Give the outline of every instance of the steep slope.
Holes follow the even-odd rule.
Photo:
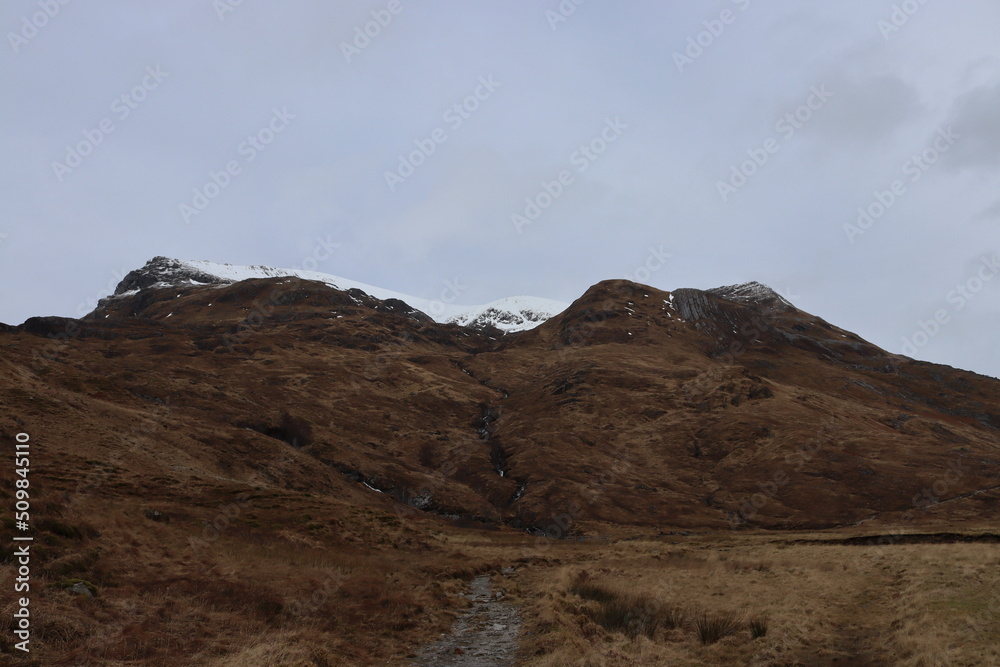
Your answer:
[[[459,324],[441,323],[404,301],[287,275],[242,280],[169,264],[169,275],[140,270],[84,320],[38,317],[0,331],[0,440],[31,434],[32,614],[38,658],[45,664],[172,664],[183,654],[194,664],[409,664],[408,651],[447,630],[462,582],[515,561],[547,569],[534,575],[549,581],[548,537],[650,535],[694,531],[846,527],[861,523],[871,532],[980,529],[996,524],[1000,488],[1000,381],[896,356],[797,308],[760,284],[666,292],[624,281],[602,281],[561,312],[527,331],[502,333],[498,313],[474,311]],[[10,466],[0,470],[4,526],[14,529],[15,474]],[[99,596],[90,602],[66,591],[80,579],[94,586]],[[14,546],[6,547],[0,561],[11,566]]]
[[[96,399],[109,419],[165,406],[198,443],[199,466],[186,466],[187,485],[207,475],[247,483],[275,474],[252,453],[262,443],[288,445],[311,466],[321,465],[324,493],[346,486],[407,512],[416,511],[550,533],[608,530],[607,524],[659,527],[831,527],[877,518],[892,523],[992,517],[996,507],[1000,424],[998,381],[889,354],[854,335],[799,310],[762,285],[752,284],[705,291],[684,289],[666,292],[624,281],[600,282],[560,314],[529,331],[493,337],[489,330],[438,323],[399,299],[378,300],[355,287],[347,291],[291,276],[230,282],[212,270],[151,281],[148,273],[127,276],[118,292],[82,322],[34,317],[7,338],[13,373],[29,374],[44,385],[74,389],[79,411]],[[163,444],[162,462],[191,457],[190,444]],[[73,329],[74,333],[53,352],[44,340]],[[305,481],[289,473],[277,482],[298,489]],[[89,445],[83,440],[60,454],[70,459]],[[101,421],[81,414],[99,435]]]
[[[571,515],[576,525],[592,521],[685,527],[761,525],[771,527],[833,527],[874,519],[898,526],[941,519],[970,520],[995,517],[1000,479],[1000,383],[989,378],[892,355],[794,307],[767,290],[747,299],[728,290],[663,292],[630,283],[611,281],[595,286],[565,312],[498,351],[479,354],[470,367],[509,391],[495,423],[494,438],[502,441],[510,476],[526,484],[517,506],[530,525],[557,525]]]

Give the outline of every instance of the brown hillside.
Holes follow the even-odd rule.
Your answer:
[[[258,631],[301,632],[301,624],[288,622],[290,600],[302,602],[337,574],[331,591],[300,615],[346,663],[394,658],[449,619],[440,580],[495,566],[442,548],[442,532],[466,528],[498,530],[498,539],[529,546],[541,534],[554,538],[690,531],[869,527],[873,530],[995,524],[1000,493],[1000,381],[890,354],[789,304],[762,286],[666,292],[624,281],[603,281],[541,327],[517,334],[440,325],[405,305],[297,279],[276,278],[225,285],[149,287],[107,300],[86,319],[36,318],[0,332],[0,432],[8,443],[19,431],[31,434],[38,582],[60,619],[38,627],[37,641],[63,660],[156,661],[179,649],[210,665],[216,655],[252,650],[243,644]],[[107,592],[96,611],[57,596],[59,583],[84,578]],[[371,627],[393,627],[392,636],[369,654],[353,645]],[[148,638],[156,618],[176,625],[161,645]],[[112,620],[117,633],[106,641],[81,641]],[[14,476],[3,469],[5,505],[12,505]],[[184,597],[190,628],[176,614],[177,596]],[[323,614],[334,607],[354,624]],[[128,603],[136,610],[134,623],[122,616]],[[242,616],[239,628],[219,619]]]

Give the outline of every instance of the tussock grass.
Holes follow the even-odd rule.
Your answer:
[[[686,612],[678,607],[664,604],[652,596],[633,593],[625,589],[612,587],[588,581],[584,572],[571,584],[570,591],[578,597],[599,603],[597,608],[588,608],[585,612],[594,622],[610,631],[623,633],[632,638],[642,635],[653,638],[660,629],[669,630],[682,626],[686,619]]]
[[[737,614],[727,612],[711,615],[705,612],[696,618],[696,629],[699,640],[702,644],[713,644],[726,637],[736,634],[744,625],[742,618]]]
[[[455,548],[425,549],[416,540],[444,540],[417,534],[418,522],[394,526],[378,520],[386,510],[360,512],[328,500],[309,497],[287,499],[275,511],[252,503],[220,530],[204,531],[204,524],[232,505],[220,491],[221,501],[198,499],[200,504],[159,504],[174,520],[168,524],[148,520],[141,510],[148,502],[120,501],[110,509],[98,494],[62,509],[58,524],[45,522],[33,564],[33,584],[46,592],[37,602],[38,620],[33,623],[32,648],[43,664],[174,664],[180,654],[185,664],[220,665],[301,664],[352,665],[381,664],[433,639],[452,624],[454,610],[462,606],[463,578],[498,570],[512,561],[480,548],[474,553],[458,540]],[[307,513],[336,528],[316,536],[298,523],[283,522],[284,518]],[[0,605],[0,635],[13,636],[12,600]],[[77,580],[92,582],[99,594],[93,600],[63,590]],[[263,526],[250,527],[242,520],[252,512]],[[103,512],[90,511],[100,501]],[[0,640],[0,654],[10,647]],[[409,556],[400,563],[400,548]],[[46,497],[39,493],[39,507]]]
[[[933,664],[1000,664],[1000,561],[992,544],[899,544],[885,547],[811,543],[801,541],[829,533],[707,534],[673,545],[674,539],[631,539],[608,543],[553,543],[545,552],[547,564],[524,569],[519,576],[527,607],[524,646],[532,667],[561,667],[565,665],[690,664],[798,664],[808,654],[819,664],[835,664],[850,655],[859,662],[917,667]],[[663,626],[650,637],[641,632],[607,629],[597,618],[605,606],[598,600],[608,590],[624,601],[649,596],[663,608],[687,609],[687,618],[672,631]],[[628,628],[626,624],[611,609],[608,625]],[[741,622],[727,629],[726,616]]]
[[[572,593],[584,599],[591,600],[605,604],[608,604],[617,601],[618,594],[606,587],[584,581],[577,581],[572,585],[570,589]]]
[[[757,639],[765,637],[768,631],[768,623],[766,619],[762,617],[755,617],[748,622],[750,633],[752,639]]]

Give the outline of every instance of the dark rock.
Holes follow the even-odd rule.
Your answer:
[[[164,514],[157,510],[151,509],[144,510],[144,515],[147,519],[158,522],[169,523],[170,519],[168,515]]]
[[[213,275],[191,270],[176,260],[161,256],[157,256],[150,260],[146,265],[127,274],[117,286],[114,294],[118,295],[133,290],[140,290],[159,283],[167,283],[175,285],[195,282],[211,284],[223,284],[227,282]]]

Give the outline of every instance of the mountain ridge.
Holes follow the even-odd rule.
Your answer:
[[[926,471],[945,470],[956,457],[967,469],[947,507],[957,513],[993,496],[988,482],[1000,462],[996,441],[1000,428],[1000,383],[982,376],[893,354],[798,308],[761,283],[666,291],[624,280],[600,281],[559,312],[520,332],[434,320],[392,294],[381,300],[356,287],[263,267],[236,267],[156,258],[153,268],[130,273],[112,296],[84,319],[32,318],[6,336],[30,358],[41,382],[86,386],[85,376],[108,376],[97,396],[140,410],[146,396],[173,405],[201,432],[238,449],[247,428],[300,448],[359,488],[416,511],[541,532],[598,485],[607,501],[579,511],[568,530],[588,532],[599,526],[631,525],[717,528],[745,524],[774,528],[846,526],[872,516],[901,516],[926,483],[906,470],[915,461]],[[780,471],[783,482],[763,507],[748,511],[744,503]],[[595,483],[598,473],[629,460],[631,482]],[[818,439],[824,451],[790,467],[803,443]],[[311,436],[295,437],[297,423]]]
[[[210,285],[223,286],[250,279],[289,277],[318,281],[344,291],[355,289],[383,301],[401,301],[439,323],[451,323],[471,327],[493,327],[505,333],[529,330],[569,308],[570,303],[534,296],[516,296],[506,297],[481,305],[464,305],[412,296],[322,272],[280,268],[261,265],[232,265],[200,260],[185,260],[156,256],[143,266],[128,273],[119,283],[110,298],[134,295],[143,289]],[[794,306],[768,286],[756,281],[694,291],[707,292],[730,300],[764,305],[779,304],[790,309]]]
[[[144,266],[129,273],[120,282],[112,297],[135,294],[136,290],[197,285],[224,285],[251,279],[290,277],[318,281],[344,291],[358,289],[371,296],[384,301],[394,300],[403,302],[440,323],[457,323],[464,326],[494,327],[504,332],[522,331],[533,327],[564,309],[570,304],[539,297],[523,296],[506,297],[483,305],[460,305],[443,299],[433,300],[408,295],[322,272],[280,268],[260,265],[242,265],[222,264],[205,261],[189,261],[157,256],[147,262]]]

